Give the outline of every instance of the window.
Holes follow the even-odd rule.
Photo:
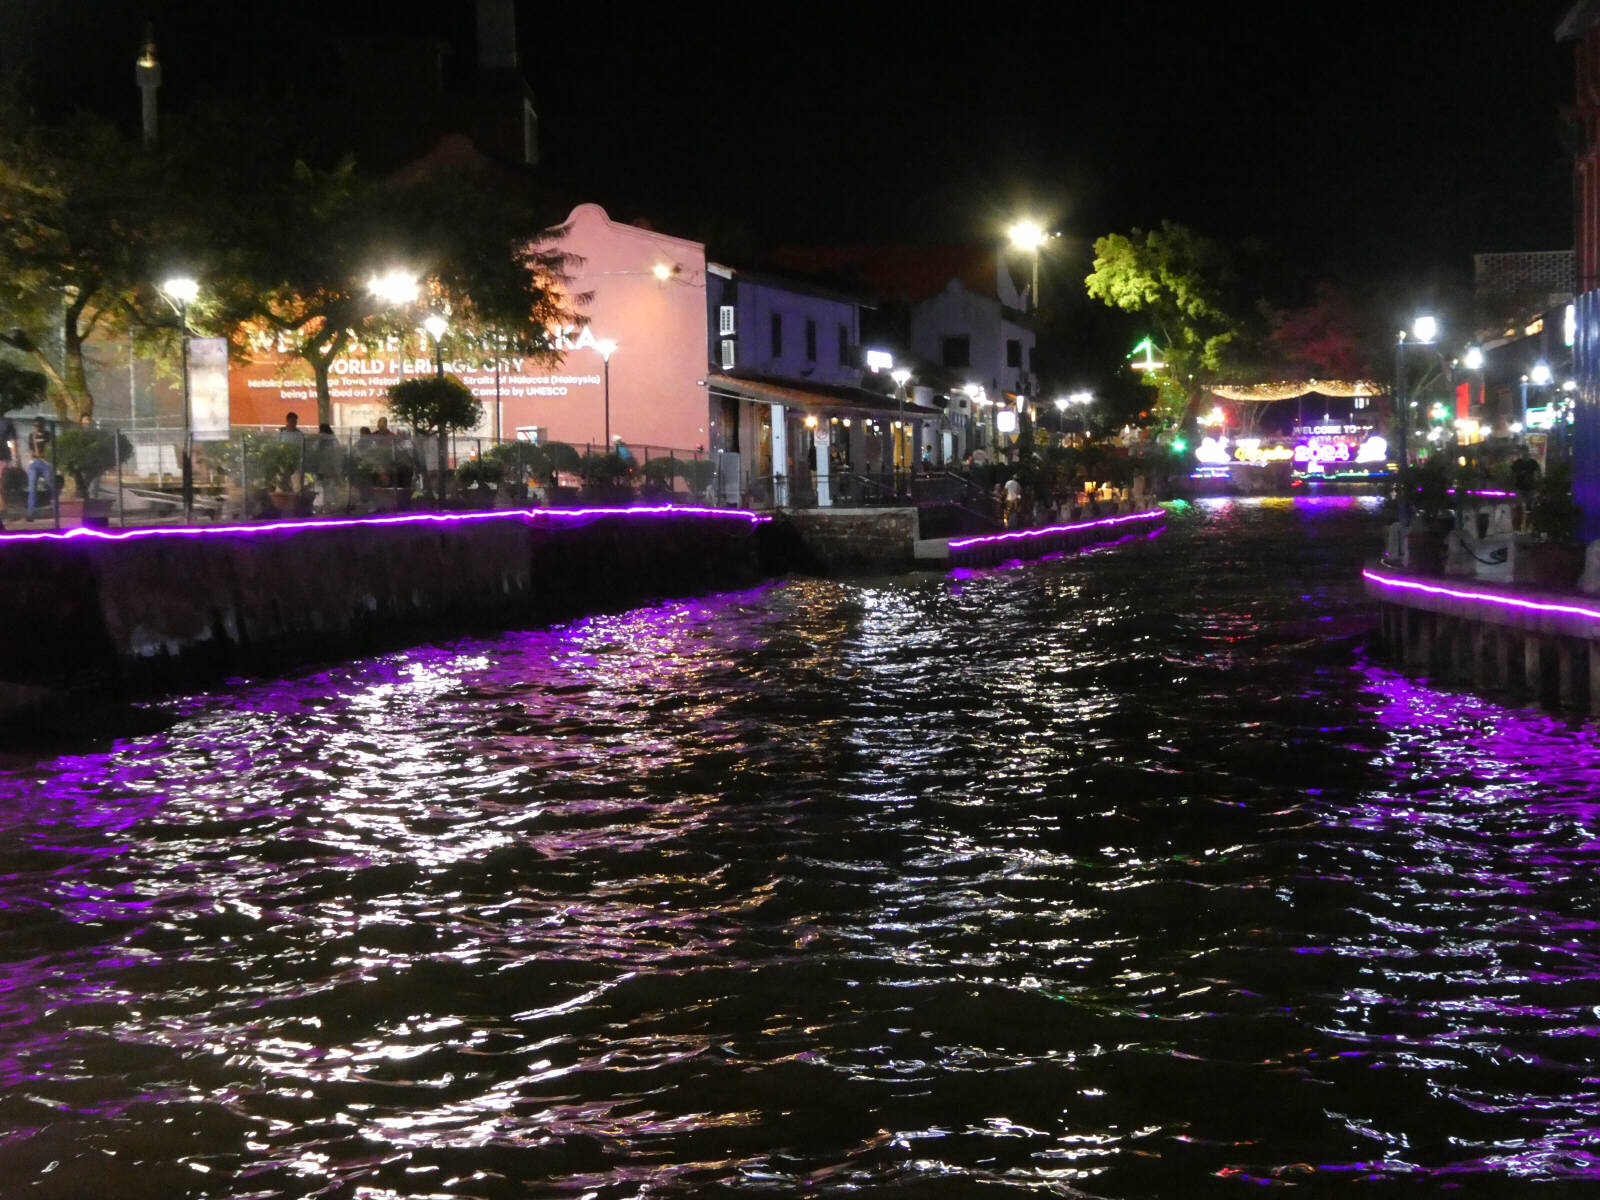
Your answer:
[[[735,307],[731,305],[721,305],[719,309],[719,333],[725,336],[735,333]]]
[[[838,362],[840,366],[849,365],[849,330],[846,324],[840,323],[838,327]]]
[[[770,327],[771,357],[776,358],[781,358],[783,353],[783,330],[781,314],[775,313],[770,316]]]
[[[1023,364],[1022,357],[1022,347],[1020,339],[1007,339],[1006,346],[1006,358],[1007,366],[1013,368],[1021,368]]]
[[[805,348],[807,361],[815,362],[817,358],[817,328],[815,320],[809,319],[805,323]]]
[[[721,341],[721,367],[725,370],[732,370],[736,364],[736,356],[735,341],[730,338],[726,338]]]
[[[942,362],[945,367],[956,368],[964,368],[970,366],[970,338],[964,334],[959,336],[947,336],[942,339]]]

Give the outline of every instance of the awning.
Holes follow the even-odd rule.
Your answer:
[[[896,416],[902,412],[909,417],[939,417],[941,410],[916,403],[907,396],[902,406],[896,397],[840,385],[817,385],[810,387],[791,381],[757,380],[724,375],[713,375],[706,380],[711,393],[738,399],[774,404],[820,415]]]

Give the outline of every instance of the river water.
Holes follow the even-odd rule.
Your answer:
[[[722,1196],[1240,1196],[1272,1183],[1318,1193],[1380,1180],[1413,1195],[1595,1194],[1600,1096],[1596,765],[1591,732],[1566,719],[1409,682],[1367,656],[1357,566],[1382,540],[1371,500],[1303,498],[1177,507],[1164,534],[1058,559],[981,571],[850,582],[794,581],[490,639],[439,645],[161,703],[165,727],[0,767],[0,1194],[24,1196],[651,1197]]]

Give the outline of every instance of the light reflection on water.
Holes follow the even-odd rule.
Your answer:
[[[1326,1187],[1378,1178],[1505,1196],[1533,1179],[1588,1187],[1598,1088],[1589,1054],[1600,1017],[1594,835],[1600,816],[1588,731],[1557,715],[1515,710],[1405,680],[1365,658],[1357,566],[1379,538],[1371,501],[1305,497],[1292,502],[1218,500],[1175,511],[1165,536],[1021,567],[855,583],[798,582],[401,654],[172,702],[173,727],[103,751],[8,765],[0,856],[0,1168],[42,1194],[255,1195],[398,1196],[816,1194],[899,1188],[904,1194],[1229,1195],[1254,1182]]]

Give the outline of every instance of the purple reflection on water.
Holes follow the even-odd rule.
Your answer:
[[[1165,510],[1158,508],[1142,512],[1082,522],[950,540],[948,544],[951,550],[975,546],[988,546],[1055,536],[1088,529],[1105,528],[1134,522],[1164,520],[1166,516]]]

